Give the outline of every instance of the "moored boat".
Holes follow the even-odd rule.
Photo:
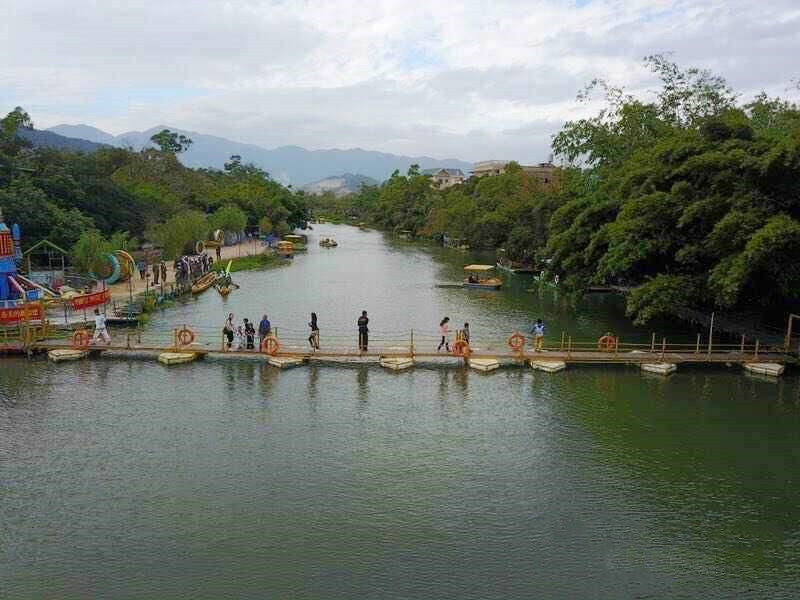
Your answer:
[[[277,243],[277,254],[285,258],[289,258],[293,257],[295,249],[293,243],[289,241],[281,241]]]
[[[217,273],[212,271],[206,274],[192,284],[191,290],[193,294],[198,294],[203,292],[216,283],[218,277]]]
[[[284,236],[284,240],[289,242],[293,244],[293,248],[294,252],[302,252],[307,251],[307,237],[303,235],[293,234],[288,235]]]

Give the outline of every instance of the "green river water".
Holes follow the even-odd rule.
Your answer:
[[[55,365],[40,359],[0,358],[0,599],[169,598],[797,598],[800,594],[800,384],[794,375],[775,381],[745,376],[738,367],[683,367],[667,380],[621,366],[572,367],[555,376],[511,366],[487,375],[452,364],[428,364],[398,374],[373,365],[316,363],[284,372],[253,361],[215,359],[169,368],[152,361],[107,358]],[[492,344],[541,315],[551,341],[563,332],[588,341],[610,329],[626,340],[648,343],[652,329],[675,340],[694,340],[695,332],[680,324],[660,323],[645,331],[627,323],[618,298],[597,296],[574,305],[554,292],[528,293],[529,279],[515,278],[499,293],[436,288],[435,283],[459,280],[463,264],[481,257],[425,247],[345,226],[319,226],[311,235],[308,255],[298,255],[290,267],[234,275],[241,288],[224,301],[213,291],[156,315],[143,334],[156,342],[185,322],[207,336],[217,335],[227,313],[258,320],[265,311],[286,338],[303,338],[310,311],[318,312],[322,342],[355,344],[355,321],[362,308],[369,311],[372,338],[398,339],[414,328],[419,350],[435,343],[436,325],[445,314],[457,325],[468,319],[477,343]],[[317,235],[334,235],[341,245],[331,250],[318,248]]]

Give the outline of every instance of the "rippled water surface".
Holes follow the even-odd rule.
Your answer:
[[[511,367],[485,375],[454,366],[432,365],[397,374],[372,365],[312,365],[282,372],[258,363],[215,359],[169,369],[149,360],[102,359],[65,364],[4,358],[0,368],[0,598],[446,598],[797,597],[800,584],[800,387],[792,375],[776,382],[746,377],[736,368],[683,368],[668,380],[643,375],[629,367],[575,367],[554,376]],[[350,228],[328,227],[312,233],[310,252],[285,269],[237,274],[241,288],[224,303],[214,292],[158,315],[144,334],[154,339],[181,323],[202,323],[212,335],[228,311],[257,319],[265,311],[290,336],[302,337],[308,311],[318,311],[324,341],[348,336],[362,307],[371,313],[373,335],[390,338],[415,327],[423,344],[443,314],[472,323],[475,337],[498,338],[542,314],[550,335],[594,336],[608,328],[627,338],[649,341],[650,332],[627,325],[614,298],[597,298],[576,307],[551,293],[529,294],[525,280],[513,282],[499,295],[433,287],[436,282],[457,280],[462,265],[476,257],[415,246]],[[336,235],[342,245],[337,250],[319,250],[314,235]]]

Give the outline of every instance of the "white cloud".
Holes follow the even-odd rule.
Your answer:
[[[371,2],[295,1],[130,1],[122,3],[43,0],[12,0],[0,25],[0,104],[26,106],[40,127],[63,122],[86,122],[116,133],[162,123],[264,145],[298,144],[312,148],[356,146],[394,152],[478,159],[500,156],[533,162],[547,157],[550,137],[564,121],[587,109],[574,103],[576,91],[596,75],[635,90],[645,90],[654,83],[640,63],[645,54],[674,50],[678,62],[714,69],[749,96],[763,88],[780,92],[800,73],[794,57],[800,55],[800,6],[795,0],[771,0],[754,10],[748,0],[597,0],[587,3],[563,0],[430,2],[375,0]]]

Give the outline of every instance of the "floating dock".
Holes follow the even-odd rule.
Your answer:
[[[651,344],[632,343],[624,344],[614,337],[604,336],[598,341],[576,342],[564,334],[560,344],[547,346],[539,353],[527,348],[524,337],[517,333],[506,339],[480,339],[465,348],[459,348],[460,355],[434,351],[440,337],[432,334],[404,336],[373,340],[367,352],[353,346],[352,334],[323,339],[320,350],[310,351],[300,333],[276,338],[269,354],[254,349],[229,351],[217,328],[208,327],[203,334],[184,326],[169,333],[148,336],[144,341],[135,333],[115,334],[111,345],[93,346],[77,346],[71,339],[45,339],[19,335],[16,339],[6,334],[0,341],[0,352],[30,355],[47,352],[53,361],[77,360],[108,353],[116,358],[152,356],[169,365],[187,363],[206,356],[228,360],[236,359],[262,361],[281,369],[296,367],[310,361],[333,364],[376,363],[389,370],[400,371],[425,363],[459,368],[465,366],[483,372],[491,372],[505,365],[529,366],[533,369],[548,373],[557,373],[572,365],[616,364],[637,366],[644,372],[668,375],[684,364],[741,365],[749,373],[773,377],[783,375],[786,362],[797,362],[797,356],[782,348],[760,347],[759,343],[744,345],[701,344],[698,337],[697,344],[656,344],[654,335]]]
[[[778,377],[784,373],[785,367],[783,364],[761,362],[763,363],[746,363],[743,365],[745,370],[751,373],[770,376],[773,377]]]
[[[70,348],[56,348],[58,349],[53,349],[48,352],[48,359],[53,362],[73,361],[82,359],[88,356],[89,352],[87,350],[83,350]]]
[[[529,360],[529,366],[533,369],[542,371],[548,373],[556,373],[566,369],[566,362],[559,360]]]
[[[182,352],[175,351],[171,352],[163,352],[159,354],[158,359],[159,362],[166,365],[174,365],[192,362],[198,358],[198,354],[194,352]]]
[[[677,365],[673,363],[661,362],[657,362],[655,363],[641,363],[641,369],[646,372],[667,376],[677,371]]]

